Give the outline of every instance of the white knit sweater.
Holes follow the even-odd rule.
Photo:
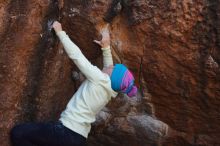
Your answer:
[[[59,38],[63,45],[66,52],[83,74],[85,75],[86,79],[81,85],[77,91],[73,96],[67,105],[66,109],[62,113],[60,119],[64,126],[83,136],[87,138],[91,128],[91,123],[95,122],[95,117],[98,112],[110,101],[111,97],[116,97],[117,93],[111,87],[111,81],[109,75],[105,74],[98,68],[90,63],[82,53],[78,47],[71,41],[64,31],[57,32]],[[113,62],[110,47],[102,48],[103,52],[103,59],[104,67],[108,67],[109,65],[113,65]]]

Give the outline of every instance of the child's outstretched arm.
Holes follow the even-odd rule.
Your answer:
[[[94,40],[95,43],[99,44],[102,48],[101,47],[103,54],[103,64],[104,68],[106,68],[110,66],[113,66],[113,61],[111,52],[110,43],[110,38],[108,26],[107,24],[106,27],[101,30],[102,40],[100,41]]]
[[[78,46],[77,46],[71,41],[69,37],[62,29],[62,27],[60,23],[56,21],[53,23],[53,27],[56,33],[64,47],[65,50],[68,55],[73,61],[79,69],[85,76],[85,77],[91,81],[95,82],[99,80],[103,75],[102,71],[98,68],[97,67],[92,65],[82,53]]]

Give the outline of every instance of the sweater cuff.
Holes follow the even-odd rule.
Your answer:
[[[110,48],[110,46],[108,46],[104,48],[101,48],[102,51],[109,50]]]
[[[61,39],[67,36],[65,31],[60,31],[56,33],[59,38]]]

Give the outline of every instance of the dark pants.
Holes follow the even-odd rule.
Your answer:
[[[84,146],[86,142],[86,138],[65,127],[61,122],[50,122],[46,123],[27,123],[16,126],[12,129],[11,134],[11,139],[13,146]]]

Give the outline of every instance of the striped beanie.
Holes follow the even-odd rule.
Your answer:
[[[122,64],[116,64],[114,67],[113,72],[112,70],[111,81],[111,85],[113,90],[117,92],[125,93],[126,94],[130,97],[135,96],[137,93],[137,88],[134,84],[134,78],[132,74],[128,69],[127,67]]]

